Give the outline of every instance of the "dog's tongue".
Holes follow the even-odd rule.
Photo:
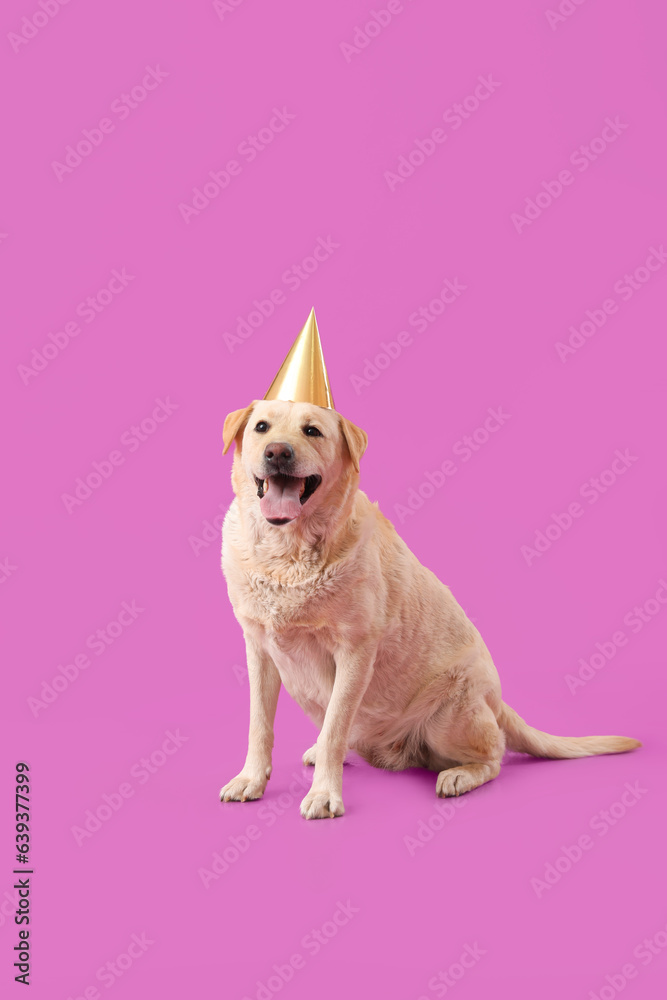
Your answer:
[[[263,515],[268,519],[293,519],[299,516],[301,510],[300,497],[304,484],[304,479],[280,475],[273,475],[268,482],[268,490],[260,501],[260,508]]]

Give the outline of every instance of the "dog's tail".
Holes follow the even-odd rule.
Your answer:
[[[584,757],[594,755],[620,753],[632,750],[642,745],[640,741],[628,737],[614,736],[558,737],[540,731],[530,726],[510,707],[503,702],[497,723],[505,732],[509,749],[539,757],[563,759]]]

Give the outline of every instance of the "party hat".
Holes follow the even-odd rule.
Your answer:
[[[326,408],[334,409],[334,402],[324,360],[314,309],[311,309],[308,319],[293,344],[264,398],[268,400],[281,400],[297,402],[308,402]]]

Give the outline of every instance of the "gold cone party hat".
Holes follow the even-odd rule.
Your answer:
[[[334,402],[324,360],[314,309],[313,308],[303,328],[297,337],[264,398],[268,400],[280,400],[298,402],[308,402],[326,408],[335,409]]]

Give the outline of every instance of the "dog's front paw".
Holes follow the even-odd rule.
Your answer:
[[[335,792],[320,792],[311,790],[301,802],[300,809],[301,814],[305,819],[333,818],[344,814],[344,808],[342,799],[339,793]]]
[[[245,774],[242,772],[225,785],[220,792],[220,801],[246,801],[259,799],[263,796],[267,783],[267,779]]]

